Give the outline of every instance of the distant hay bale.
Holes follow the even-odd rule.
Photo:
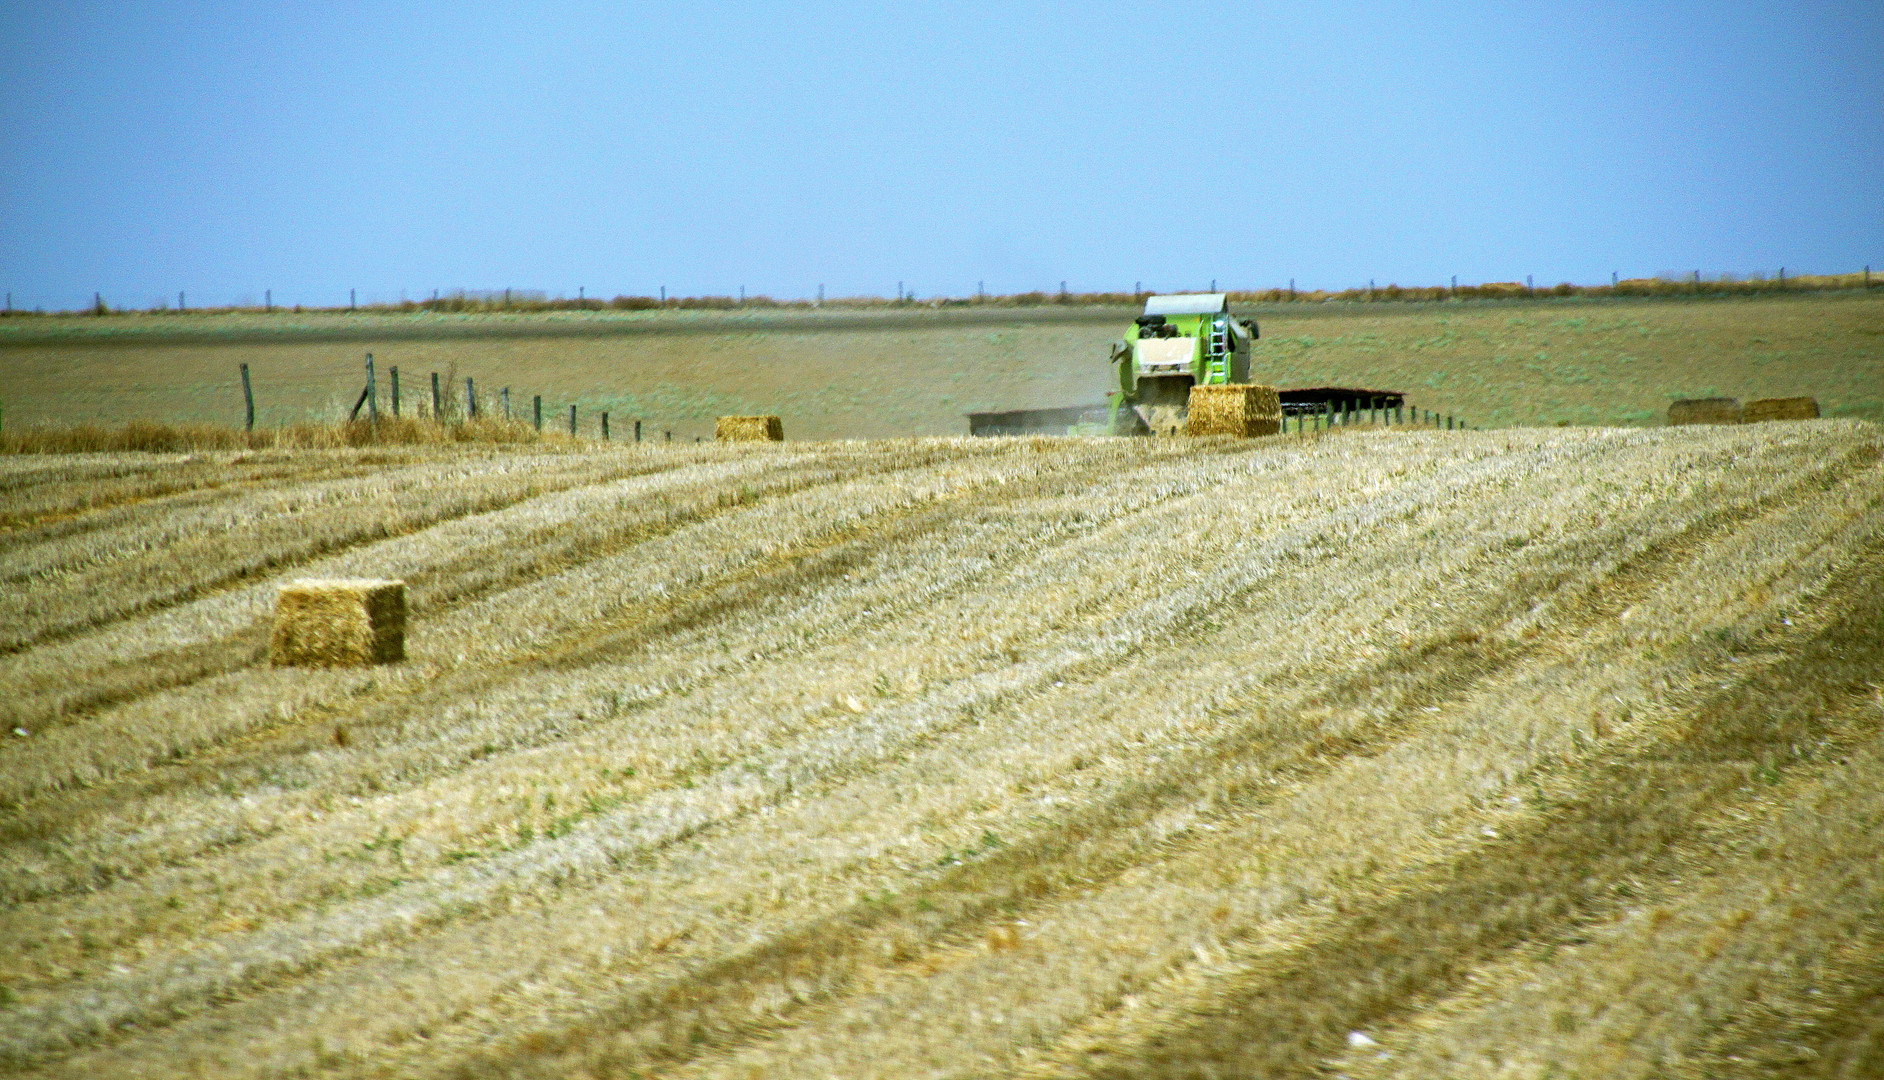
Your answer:
[[[759,416],[721,416],[716,419],[715,440],[731,442],[762,441],[783,442],[782,422],[779,416],[772,415]]]
[[[274,666],[362,666],[403,660],[406,610],[404,581],[365,579],[300,580],[279,587],[269,657]]]
[[[1680,399],[1671,403],[1668,414],[1668,425],[1707,424],[1736,424],[1742,422],[1742,407],[1736,399],[1723,397],[1697,399]]]
[[[1747,403],[1742,412],[1743,422],[1752,423],[1773,420],[1795,420],[1820,418],[1821,413],[1815,397],[1802,397],[1759,399]]]
[[[1281,428],[1281,409],[1276,387],[1257,384],[1235,385],[1200,385],[1191,387],[1186,422],[1186,435],[1222,435],[1259,436],[1276,434]]]

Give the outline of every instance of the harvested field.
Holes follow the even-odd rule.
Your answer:
[[[1644,429],[1374,430],[1250,439],[950,439],[618,448],[434,446],[233,454],[0,458],[0,673],[6,680],[0,788],[0,1070],[44,1076],[1029,1076],[1876,1076],[1884,1064],[1884,430],[1857,420]],[[277,588],[299,578],[405,581],[405,661],[368,668],[272,668],[266,655]]]

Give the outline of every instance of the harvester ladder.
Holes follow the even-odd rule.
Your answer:
[[[1227,332],[1227,320],[1215,319],[1211,322],[1206,359],[1206,384],[1215,385],[1226,384],[1229,380],[1228,368],[1230,351]]]

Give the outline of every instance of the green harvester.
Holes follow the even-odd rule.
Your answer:
[[[1116,389],[1109,391],[1107,403],[1100,405],[969,413],[971,435],[1122,435],[1175,434],[1184,431],[1192,386],[1248,383],[1250,370],[1250,347],[1259,332],[1253,321],[1237,319],[1229,313],[1226,293],[1152,295],[1123,338],[1112,345],[1111,360],[1116,372]]]
[[[1117,376],[1117,389],[1108,393],[1110,430],[1118,434],[1175,434],[1183,431],[1192,386],[1249,383],[1250,373],[1250,348],[1259,331],[1254,321],[1236,319],[1229,313],[1226,293],[1152,295],[1125,338],[1114,344],[1111,357]]]

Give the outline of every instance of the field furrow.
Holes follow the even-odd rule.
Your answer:
[[[545,493],[626,476],[666,464],[624,458],[598,461],[570,458],[517,462],[501,468],[423,465],[374,471],[373,475],[259,490],[206,505],[197,500],[146,505],[110,527],[72,536],[58,537],[8,553],[8,570],[0,580],[0,651],[9,652],[134,615],[162,609],[267,573],[362,544],[411,533],[453,519],[490,513]],[[65,587],[52,591],[42,586],[55,578]]]
[[[365,477],[255,484],[235,499],[317,502],[336,533],[394,503],[455,507],[549,467],[558,487],[435,519],[294,563],[294,573],[402,576],[413,592],[406,664],[356,671],[269,670],[254,656],[277,570],[215,595],[128,617],[77,596],[44,600],[97,614],[92,628],[0,658],[32,683],[45,730],[0,748],[0,935],[23,946],[0,959],[0,1062],[35,1073],[188,1075],[1055,1075],[1538,1074],[1556,1052],[1589,1063],[1746,1058],[1770,1032],[1807,1051],[1863,1062],[1873,1029],[1835,1023],[1878,985],[1868,926],[1884,877],[1848,865],[1884,822],[1855,794],[1875,769],[1884,487],[1875,428],[1837,422],[1687,431],[1380,432],[1248,441],[948,440],[656,451],[628,472],[622,455],[444,455]],[[1656,1019],[1645,973],[1671,933],[1720,941],[1660,978],[1699,986],[1705,1023]],[[1771,851],[1841,799],[1856,809],[1809,844],[1814,897],[1785,922]],[[48,592],[142,579],[136,544],[112,541],[81,574],[34,578]],[[141,520],[173,537],[208,527],[197,504],[159,512]],[[61,708],[59,671],[125,689]],[[1825,973],[1749,996],[1753,968]],[[1485,1057],[1513,1031],[1532,1057]],[[173,675],[134,676],[160,655]]]

